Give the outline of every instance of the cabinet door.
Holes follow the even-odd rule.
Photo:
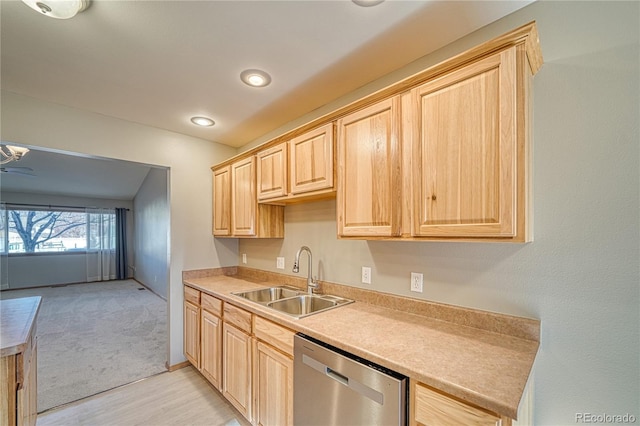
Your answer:
[[[252,384],[251,379],[251,337],[228,323],[224,322],[223,325],[223,394],[247,419],[251,418],[251,389]]]
[[[337,202],[338,236],[397,236],[400,232],[401,187],[399,138],[400,122],[400,98],[393,97],[347,116],[338,121],[338,185]]]
[[[212,220],[213,226],[213,235],[218,236],[227,236],[231,235],[231,175],[230,166],[213,171],[213,216]]]
[[[221,369],[222,347],[222,328],[221,319],[215,315],[205,310],[202,310],[201,321],[201,359],[200,357],[201,372],[212,384],[216,389],[221,390]]]
[[[273,348],[259,341],[256,346],[256,374],[255,378],[256,402],[255,421],[257,425],[266,426],[280,426],[293,425],[293,363],[292,359]]]
[[[515,233],[516,196],[515,192],[516,164],[516,55],[514,47],[427,83],[413,90],[415,110],[414,115],[413,159],[416,163],[413,170],[414,209],[413,232],[415,236],[456,237],[512,237]]]
[[[290,154],[290,179],[291,193],[294,195],[331,188],[334,186],[333,149],[333,122],[317,129],[313,130],[293,139],[289,142]]]
[[[199,368],[200,342],[200,308],[186,300],[184,303],[184,347],[185,355],[188,361],[197,368]]]
[[[252,155],[231,165],[232,190],[231,203],[231,213],[232,235],[237,236],[256,236],[256,231],[255,227],[256,221],[256,210],[257,200],[256,195],[255,160]]]
[[[257,154],[257,182],[258,200],[264,200],[287,195],[287,144],[283,143],[269,149],[262,151]]]

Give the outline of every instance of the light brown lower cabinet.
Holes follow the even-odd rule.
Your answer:
[[[248,421],[257,426],[293,426],[293,339],[296,332],[185,285],[185,349],[185,354],[189,360],[224,396]],[[529,402],[526,397],[518,413],[522,423],[473,405],[412,379],[410,383],[410,426],[470,425],[475,426],[514,426],[518,424],[531,424]],[[22,412],[29,412],[32,406],[35,413],[35,368],[30,379],[25,381],[23,396],[17,395],[22,402]],[[35,365],[35,344],[32,353],[32,365]],[[524,392],[529,396],[529,388]],[[35,414],[31,424],[35,424]]]
[[[2,413],[0,420],[0,425],[35,425],[37,414],[37,349],[35,344],[33,347],[29,348],[28,353],[3,357],[0,363],[0,373],[1,379],[3,385],[1,403]],[[29,356],[28,360],[24,360],[23,355]]]
[[[222,389],[222,308],[223,302],[219,299],[204,293],[201,294],[200,342],[200,371],[218,391]]]
[[[411,425],[435,426],[448,425],[489,426],[512,426],[511,419],[504,417],[481,408],[471,405],[428,386],[414,381],[412,381],[411,397],[412,414]]]
[[[211,384],[218,390],[222,389],[222,383],[221,379],[222,373],[221,369],[222,345],[222,320],[217,316],[203,309],[201,316],[201,349],[200,370],[203,376],[208,379]]]
[[[19,425],[32,426],[36,425],[37,411],[37,340],[35,336],[36,331],[34,326],[25,351],[14,355],[5,356],[0,359],[0,425],[14,426]]]
[[[284,426],[293,425],[293,331],[237,307],[191,287],[185,286],[184,318],[185,326],[184,350],[187,358],[213,386],[221,392],[247,420],[256,425],[269,426]]]
[[[251,420],[252,406],[252,393],[251,366],[252,340],[250,335],[230,324],[224,321],[223,326],[223,394],[245,418]]]
[[[184,352],[187,359],[193,366],[199,369],[200,367],[200,307],[188,301],[184,301]]]
[[[254,362],[255,370],[255,380],[254,387],[256,395],[256,401],[254,419],[256,424],[262,426],[285,426],[293,424],[293,359],[268,345],[258,341],[256,345]]]
[[[254,396],[255,402],[254,423],[261,426],[288,426],[293,425],[293,342],[294,332],[255,315],[253,327],[255,337],[254,354]]]
[[[23,420],[18,422],[19,425],[35,425],[37,418],[37,345],[34,340],[30,355],[28,360],[24,368],[24,374],[22,386],[18,391],[17,402],[18,400],[18,418]]]

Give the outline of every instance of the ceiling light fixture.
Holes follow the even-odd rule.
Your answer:
[[[20,160],[21,158],[29,152],[28,148],[6,145],[0,145],[0,164],[6,164],[11,162]]]
[[[253,87],[264,87],[270,84],[271,80],[270,75],[263,71],[256,69],[247,69],[249,70],[242,71],[240,75],[241,80],[246,84]]]
[[[68,19],[74,17],[77,13],[81,12],[89,7],[90,0],[21,0],[31,8],[46,16],[58,19]]]
[[[214,125],[216,123],[211,119],[206,117],[198,116],[194,116],[196,117],[192,117],[190,121],[194,124],[203,127],[210,127]]]
[[[385,0],[352,0],[354,4],[364,7],[369,7],[377,5],[383,2]]]

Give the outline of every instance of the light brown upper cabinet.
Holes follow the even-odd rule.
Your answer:
[[[338,120],[338,178],[337,213],[338,235],[343,236],[400,236],[400,212],[401,206],[400,189],[401,181],[400,158],[400,100],[397,96],[382,101],[346,116]]]
[[[330,123],[304,133],[290,140],[260,151],[256,154],[257,158],[258,188],[258,200],[263,203],[284,203],[295,202],[305,199],[329,197],[334,195],[334,123]]]
[[[256,161],[255,156],[249,156],[222,167],[213,169],[213,235],[220,237],[278,238],[284,238],[284,210],[282,206],[258,204],[256,193]]]
[[[289,168],[290,172],[290,191],[292,195],[297,195],[325,190],[334,190],[334,140],[333,136],[334,130],[333,122],[294,138],[289,142],[290,156]]]
[[[213,171],[213,216],[212,220],[214,236],[231,236],[231,166],[226,166]]]
[[[231,206],[232,228],[232,234],[236,236],[254,236],[256,233],[256,193],[255,158],[252,156],[234,163],[231,166]]]
[[[262,201],[274,198],[286,196],[288,191],[287,186],[287,143],[281,143],[281,144],[257,153],[258,193],[258,200]]]
[[[412,89],[413,109],[408,112],[414,129],[412,159],[412,184],[414,192],[413,235],[435,237],[515,237],[517,233],[517,211],[518,197],[517,175],[518,169],[518,129],[516,48],[512,47]]]
[[[366,108],[347,115],[338,121],[338,192],[337,209],[338,235],[342,238],[525,242],[531,240],[530,161],[530,115],[532,77],[542,64],[535,24],[529,24],[398,83],[396,92]]]
[[[531,97],[533,77],[543,65],[536,24],[531,22],[344,106],[242,155],[243,159],[231,159],[213,169],[217,171],[230,164],[233,182],[234,164],[258,156],[258,206],[302,201],[336,195],[338,237],[344,238],[374,239],[526,242],[532,239],[531,165]],[[214,232],[224,232],[227,223],[222,215],[218,223],[214,218]],[[243,230],[232,228],[238,212],[231,211],[232,235]],[[336,135],[335,172],[332,168],[334,163],[334,131]]]

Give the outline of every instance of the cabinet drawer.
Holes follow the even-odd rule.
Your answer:
[[[428,426],[433,425],[455,424],[481,426],[497,426],[501,425],[501,419],[495,414],[478,407],[472,406],[459,400],[455,399],[427,386],[417,383],[414,385],[415,411],[415,421],[419,424]]]
[[[201,297],[201,308],[219,317],[223,316],[222,315],[222,301],[212,296],[202,292]]]
[[[293,346],[294,332],[290,330],[258,316],[254,316],[254,333],[257,338],[267,343],[292,356],[293,356]]]
[[[252,314],[242,309],[236,307],[227,303],[224,303],[224,309],[223,307],[224,315],[223,320],[234,325],[238,328],[250,334],[251,332],[251,320]]]
[[[192,303],[199,306],[200,304],[200,291],[190,287],[186,286],[184,286],[184,300]]]

